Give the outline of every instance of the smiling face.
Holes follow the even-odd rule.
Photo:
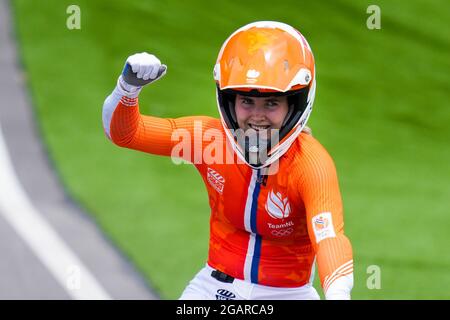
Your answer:
[[[255,97],[245,96],[237,94],[235,105],[236,119],[239,127],[245,131],[249,129],[253,129],[259,131],[270,129],[280,129],[289,110],[287,98],[286,96]]]

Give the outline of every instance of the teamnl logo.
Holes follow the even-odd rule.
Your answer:
[[[271,147],[279,144],[279,129],[269,129],[259,130],[251,129],[245,130],[241,129],[233,130],[229,130],[229,139],[227,138],[226,134],[222,129],[214,128],[209,128],[205,130],[201,120],[194,120],[193,129],[179,128],[174,130],[171,135],[171,141],[175,142],[171,151],[171,155],[172,161],[176,164],[183,164],[187,163],[213,165],[214,164],[243,164],[248,163],[256,167],[260,166],[270,160],[269,153]],[[269,174],[274,173],[278,167],[277,161],[273,161],[271,165],[272,169]],[[229,140],[234,140],[233,144]]]

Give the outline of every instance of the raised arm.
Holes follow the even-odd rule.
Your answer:
[[[159,155],[171,156],[174,146],[179,142],[177,137],[185,133],[191,137],[192,149],[194,145],[194,127],[204,129],[213,126],[215,119],[200,116],[192,117],[183,117],[175,119],[161,118],[143,115],[139,112],[138,96],[143,86],[159,79],[166,73],[167,67],[161,64],[158,58],[147,53],[141,53],[130,56],[127,60],[123,71],[114,90],[106,99],[103,106],[102,120],[105,134],[112,142],[119,146]],[[183,154],[183,158],[188,161],[192,160],[189,154]]]

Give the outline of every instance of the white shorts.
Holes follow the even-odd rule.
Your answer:
[[[221,282],[210,274],[215,270],[207,264],[190,282],[178,300],[320,300],[320,297],[314,287],[309,284],[299,287],[288,288],[265,286],[238,279],[234,279],[232,283]]]

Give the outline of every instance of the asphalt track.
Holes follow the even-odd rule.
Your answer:
[[[76,205],[64,191],[42,144],[18,58],[8,0],[0,0],[0,299],[158,299],[157,295],[146,284],[142,277],[99,229],[91,218]]]

